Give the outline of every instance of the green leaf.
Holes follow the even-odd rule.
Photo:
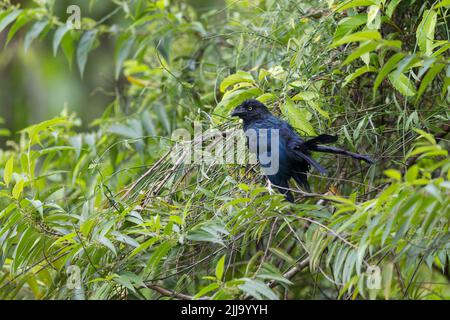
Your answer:
[[[13,172],[14,161],[14,157],[12,155],[11,158],[6,162],[4,172],[4,182],[8,187],[11,180]]]
[[[366,13],[362,13],[360,14],[359,14],[347,17],[344,18],[339,21],[338,25],[334,34],[334,40],[336,41],[340,39],[344,36],[348,34],[362,25],[366,24],[367,20],[367,15]]]
[[[292,101],[308,101],[316,99],[319,97],[318,93],[311,91],[307,91],[305,92],[301,92],[292,97]]]
[[[395,72],[390,74],[389,75],[389,79],[394,88],[398,90],[403,96],[407,97],[414,96],[416,93],[416,89],[414,85],[411,81],[406,75],[402,74],[398,76],[396,76]]]
[[[31,28],[27,33],[24,40],[24,47],[25,53],[29,51],[28,50],[31,44],[43,31],[49,24],[49,21],[37,21]]]
[[[223,92],[229,87],[238,83],[249,83],[253,84],[254,82],[253,76],[249,73],[242,71],[237,71],[236,73],[229,76],[225,78],[222,82],[220,86],[220,91]]]
[[[128,258],[129,259],[136,255],[140,252],[148,248],[153,245],[153,244],[159,240],[159,238],[157,237],[153,237],[146,241],[138,247],[134,249],[131,253]]]
[[[332,48],[345,44],[353,42],[358,42],[370,40],[381,40],[382,38],[381,34],[377,31],[373,30],[370,30],[366,31],[362,31],[358,32],[345,36],[331,44],[331,48]]]
[[[380,7],[377,5],[373,5],[369,7],[368,11],[367,28],[370,29],[379,29],[381,24]]]
[[[240,285],[239,284],[239,289],[251,296],[257,299],[262,300],[266,299],[273,300],[278,300],[278,298],[276,294],[264,283],[259,281],[247,278],[244,278],[245,283]]]
[[[42,131],[47,131],[53,128],[59,126],[68,125],[72,122],[70,122],[64,117],[60,117],[44,121],[40,123],[33,125],[21,130],[20,132],[26,132],[29,136],[30,140],[30,144],[32,145],[35,143],[39,143],[40,145],[40,138],[39,136]]]
[[[384,171],[384,174],[390,178],[391,178],[397,181],[401,181],[402,177],[400,171],[392,169],[387,169],[389,170]]]
[[[156,268],[159,264],[167,255],[174,245],[175,244],[171,241],[169,240],[162,243],[157,247],[155,247],[155,251],[152,253],[151,257],[148,262],[147,266],[147,270],[149,269]]]
[[[272,273],[259,273],[256,277],[259,279],[265,280],[276,281],[289,285],[290,285],[294,284],[289,280],[285,278],[281,275]]]
[[[421,61],[420,60],[416,54],[413,54],[409,55],[401,61],[398,65],[397,69],[394,74],[395,77],[397,77],[401,74],[403,74],[412,69],[414,66],[421,65]]]
[[[215,232],[206,231],[206,230],[201,229],[199,230],[194,230],[189,233],[186,237],[186,239],[193,241],[206,242],[210,242],[219,244],[223,246],[225,246],[225,245],[222,239],[221,235]]]
[[[27,228],[21,235],[20,239],[18,243],[15,252],[15,256],[12,265],[12,269],[15,274],[19,267],[24,265],[27,261],[31,259],[37,244],[40,238],[40,236],[33,231],[33,228]]]
[[[162,104],[157,104],[156,111],[157,114],[161,123],[162,123],[166,131],[169,133],[171,132],[171,121],[167,112],[166,107]]]
[[[442,0],[440,3],[435,6],[435,8],[439,8],[443,7],[450,6],[450,0]]]
[[[319,93],[311,91],[307,91],[305,92],[301,92],[295,95],[292,99],[292,101],[306,101],[306,102],[310,107],[316,111],[322,116],[329,119],[329,115],[326,111],[321,108],[319,101],[315,101],[320,98]]]
[[[416,165],[412,165],[407,171],[405,177],[407,182],[414,182],[417,178],[419,171],[419,167]]]
[[[273,247],[272,246],[269,250],[276,255],[285,261],[290,264],[295,264],[296,260],[292,257],[286,252],[282,249]]]
[[[2,17],[0,21],[0,33],[11,23],[21,14],[22,10],[16,9],[14,9],[9,13]]]
[[[216,277],[218,280],[222,280],[224,272],[224,267],[226,255],[224,255],[218,262],[217,264],[215,274],[216,272]]]
[[[55,33],[53,40],[53,52],[54,56],[56,56],[60,44],[67,32],[71,30],[69,28],[65,23],[64,25],[58,28]]]
[[[431,55],[433,50],[433,45],[435,33],[435,29],[437,21],[437,12],[433,10],[426,10],[423,14],[422,20],[417,29],[416,34],[418,44],[421,52],[427,55]]]
[[[405,57],[405,54],[400,52],[392,56],[384,66],[382,67],[375,80],[374,87],[374,95],[384,79],[387,77],[390,72],[396,68],[398,63]]]
[[[423,130],[417,128],[413,128],[414,131],[420,135],[420,137],[421,137],[429,141],[430,144],[435,145],[437,143],[436,140],[433,135]],[[429,147],[433,148],[435,146],[429,146]],[[428,148],[428,146],[427,146],[424,148]]]
[[[256,99],[261,102],[264,103],[275,101],[277,98],[277,96],[271,93],[266,93],[257,97]]]
[[[5,47],[11,41],[14,36],[25,24],[29,22],[31,18],[25,13],[27,12],[23,12],[15,22],[10,29],[8,33],[7,42],[6,40]]]
[[[219,288],[221,286],[217,283],[212,283],[207,286],[203,288],[192,298],[197,299],[198,299],[206,295],[206,294]]]
[[[391,0],[388,5],[385,12],[386,12],[386,15],[390,18],[392,18],[394,12],[396,8],[402,0]]]
[[[2,219],[8,216],[11,211],[12,213],[12,210],[16,208],[16,204],[14,203],[10,203],[6,208],[1,211],[0,212],[0,219]]]
[[[65,56],[69,64],[69,68],[72,69],[73,59],[75,51],[75,40],[71,32],[69,32],[62,38],[61,45],[62,49]]]
[[[429,70],[423,79],[419,88],[417,95],[416,101],[420,100],[419,99],[425,91],[428,85],[431,84],[438,74],[442,71],[445,66],[446,65],[437,63]]]
[[[1,129],[0,130],[0,136],[4,137],[8,137],[11,136],[11,131],[7,129],[3,128]]]
[[[123,34],[122,36],[118,38],[116,46],[115,59],[116,64],[115,67],[115,77],[116,81],[118,79],[124,62],[128,57],[131,49],[135,41],[135,39],[133,35],[127,34]]]
[[[330,119],[329,113],[321,108],[321,107],[317,101],[309,100],[311,101],[307,101],[307,103],[310,107],[316,111],[322,116],[325,118]]]
[[[144,136],[143,129],[141,123],[133,119],[127,124],[116,124],[111,126],[107,131],[108,132],[116,134],[127,138],[134,139],[138,139],[143,137]]]
[[[126,288],[132,292],[136,293],[136,290],[133,285],[130,279],[126,275],[124,276],[114,277],[113,280],[114,281],[122,286]]]
[[[353,51],[347,58],[342,65],[346,65],[355,60],[359,58],[363,55],[373,51],[378,47],[379,43],[372,41],[370,41],[366,43],[362,43],[360,47]]]
[[[95,42],[97,34],[97,30],[95,28],[94,30],[90,30],[85,32],[82,36],[78,45],[77,50],[77,58],[79,70],[82,77],[83,77],[85,68],[87,62],[88,54],[93,48],[93,46]]]
[[[353,81],[364,74],[371,72],[375,72],[378,70],[374,67],[370,66],[364,66],[358,69],[354,72],[346,77],[344,80],[343,86],[345,87],[347,84]]]
[[[155,125],[151,116],[150,112],[148,112],[148,109],[141,114],[141,118],[142,124],[148,134],[148,135],[155,136],[156,134],[156,130]]]
[[[108,238],[104,237],[99,237],[97,241],[105,246],[113,252],[116,257],[117,253],[116,249],[114,245]]]
[[[315,136],[316,133],[313,127],[308,118],[310,114],[307,110],[296,105],[291,101],[293,100],[288,99],[285,104],[281,108],[283,113],[287,118],[289,123],[295,128],[301,131],[304,135],[311,136]]]
[[[341,5],[337,7],[335,11],[337,12],[341,12],[348,9],[363,6],[369,6],[374,5],[377,3],[375,1],[371,0],[354,0],[350,1],[346,1]]]
[[[12,191],[12,195],[14,199],[18,200],[23,190],[24,186],[24,180],[22,179],[20,179],[15,185]]]
[[[263,92],[258,88],[247,89],[237,90],[225,96],[221,102],[217,106],[214,110],[214,120],[220,123],[226,121],[229,117],[230,112],[241,103],[246,100],[252,98],[259,96]]]
[[[432,54],[432,57],[438,57],[445,52],[450,49],[450,42],[446,41],[446,44],[445,45],[441,45],[443,46]]]

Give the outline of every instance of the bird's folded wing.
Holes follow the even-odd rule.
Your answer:
[[[338,138],[337,136],[323,134],[309,140],[304,143],[305,146],[308,147],[319,144],[329,144],[337,142]]]
[[[287,147],[289,156],[297,160],[303,160],[305,161],[311,166],[315,169],[322,174],[326,173],[326,169],[319,164],[307,154],[306,153],[307,149],[304,149],[304,143],[298,143],[297,141],[293,140],[288,143]]]

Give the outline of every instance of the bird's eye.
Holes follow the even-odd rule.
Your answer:
[[[248,107],[248,110],[251,111],[252,111],[253,107]]]

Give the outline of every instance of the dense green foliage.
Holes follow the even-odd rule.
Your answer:
[[[64,17],[54,14],[54,1],[37,0],[18,7],[5,0],[0,6],[0,29],[10,41],[22,42],[24,50],[33,50],[33,43],[40,41],[78,67],[81,76],[89,65],[89,59],[103,42],[113,42],[117,90],[114,101],[92,125],[90,132],[81,132],[78,116],[65,109],[59,117],[31,126],[10,137],[10,141],[0,155],[0,299],[155,299],[159,297],[227,299],[249,298],[264,299],[365,299],[369,298],[426,299],[450,299],[450,195],[450,158],[448,152],[450,85],[449,25],[450,1],[394,0],[301,1],[281,0],[206,1],[146,0],[111,1],[112,14],[95,21],[82,12],[81,30],[68,30]],[[223,131],[240,126],[227,115],[240,102],[253,97],[265,102],[274,113],[286,119],[304,136],[335,132],[340,138],[339,144],[352,150],[374,155],[378,163],[373,167],[347,158],[318,155],[319,161],[329,168],[328,176],[309,176],[315,193],[296,192],[297,204],[288,204],[281,195],[270,191],[255,166],[217,163],[188,164],[170,161],[170,156],[180,159],[170,135],[177,127],[193,131],[193,122],[200,122],[204,129],[217,128]],[[381,289],[369,288],[367,271],[377,266],[381,269]],[[69,285],[72,275],[70,266],[79,266],[82,287],[74,290]],[[113,25],[108,22],[112,16],[118,17]]]

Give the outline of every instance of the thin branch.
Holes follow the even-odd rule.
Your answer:
[[[185,294],[175,292],[175,291],[168,289],[162,287],[157,285],[146,285],[146,287],[157,292],[163,296],[167,297],[176,298],[180,300],[193,300],[193,297]],[[203,297],[202,299],[204,300],[208,300],[211,298],[207,297]]]
[[[294,277],[294,276],[305,268],[309,263],[309,256],[302,261],[298,263],[293,267],[283,274],[283,277],[289,280]],[[272,280],[267,283],[268,288],[273,288],[277,286],[279,282],[275,280]],[[247,295],[242,299],[245,300],[249,300],[253,298],[249,295]]]
[[[304,259],[304,260],[297,264],[286,272],[286,273],[283,274],[283,277],[289,280],[294,277],[297,273],[301,272],[309,263],[309,258],[310,257]],[[271,288],[277,287],[276,286],[280,283],[274,280],[273,280],[268,283],[268,286]]]

